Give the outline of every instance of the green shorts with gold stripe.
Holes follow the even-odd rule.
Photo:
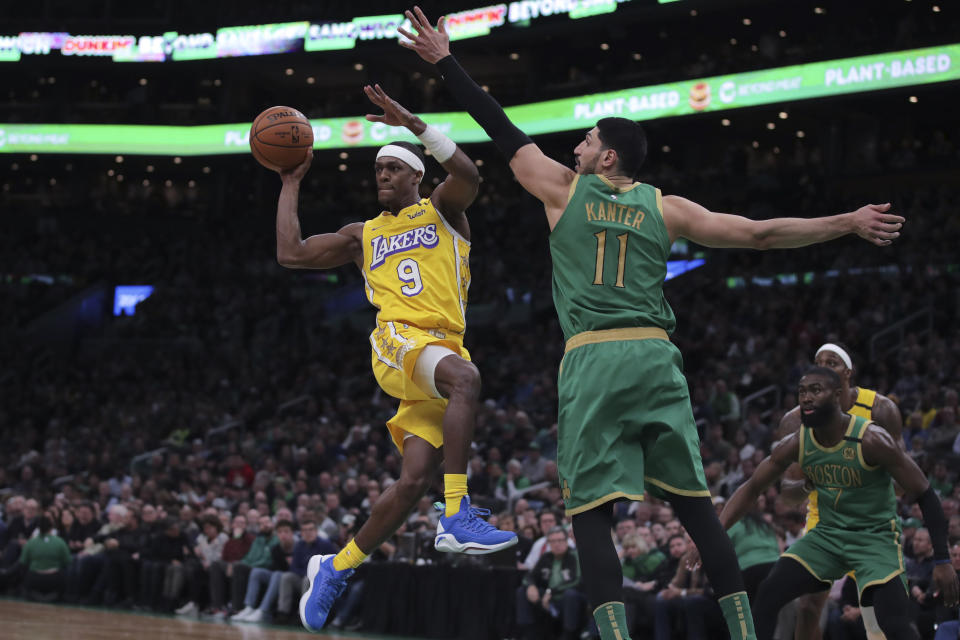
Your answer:
[[[559,406],[558,469],[567,515],[585,511],[611,500],[624,499],[642,500],[645,491],[668,499],[670,494],[709,497],[700,456],[698,433],[692,412],[686,379],[682,374],[682,355],[661,328],[633,328],[585,332],[568,340],[558,379]]]
[[[853,570],[860,598],[868,587],[884,584],[899,576],[906,589],[904,566],[901,542],[902,532],[897,521],[891,521],[886,525],[870,530],[850,530],[827,526],[821,522],[786,550],[782,557],[792,558],[801,564],[815,577],[823,582],[825,589],[849,572]]]

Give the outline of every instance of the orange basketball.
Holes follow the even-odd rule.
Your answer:
[[[314,139],[311,123],[299,110],[285,106],[274,106],[265,110],[256,117],[252,124],[249,138],[252,154],[259,163],[271,170],[290,169],[302,162],[305,156],[305,150],[312,148]]]

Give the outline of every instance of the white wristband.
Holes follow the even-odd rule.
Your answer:
[[[455,154],[457,146],[455,142],[439,130],[428,124],[426,128],[422,133],[417,136],[427,149],[440,164],[444,163]]]

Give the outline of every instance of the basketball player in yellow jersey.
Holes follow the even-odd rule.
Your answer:
[[[474,164],[449,138],[406,110],[376,85],[364,87],[369,99],[384,110],[384,115],[367,115],[367,120],[407,128],[420,139],[449,174],[428,198],[419,198],[419,186],[425,171],[423,155],[417,146],[404,142],[390,143],[379,150],[375,164],[378,200],[385,210],[369,221],[350,223],[338,231],[302,239],[297,213],[299,185],[311,163],[311,152],[297,168],[281,172],[282,184],[277,213],[277,260],[285,267],[327,269],[353,263],[362,270],[368,299],[378,310],[376,327],[370,337],[374,375],[383,390],[400,400],[399,410],[386,426],[403,457],[400,479],[375,503],[370,518],[338,555],[311,557],[307,574],[310,585],[300,602],[301,621],[310,631],[322,629],[332,605],[357,566],[397,530],[426,491],[441,462],[445,462],[446,513],[440,519],[435,545],[438,550],[479,554],[497,551],[517,543],[516,533],[500,531],[478,517],[485,511],[471,507],[467,493],[466,470],[480,390],[480,376],[463,344],[469,271],[470,232],[465,212],[476,196],[480,178]]]
[[[854,367],[848,352],[840,345],[828,343],[820,347],[815,354],[815,364],[835,371],[840,377],[842,385],[840,399],[841,410],[851,415],[868,419],[887,430],[903,450],[902,431],[902,417],[896,404],[887,397],[872,390],[850,385]],[[821,639],[820,620],[829,593],[823,592],[798,597],[797,622],[795,636],[797,640],[817,640]],[[805,490],[805,477],[798,464],[793,464],[784,475],[782,483],[783,496],[787,501],[799,503],[808,498],[808,511],[805,531],[810,531],[819,521],[816,491]],[[778,441],[799,430],[801,421],[799,405],[786,414],[781,420],[776,437]],[[861,607],[861,614],[869,640],[881,640],[885,638],[879,626],[873,607]]]

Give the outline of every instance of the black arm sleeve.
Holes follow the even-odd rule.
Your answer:
[[[452,54],[435,63],[441,73],[446,85],[460,104],[484,130],[508,161],[512,159],[518,149],[532,143],[531,139],[511,122],[500,105],[471,78],[459,64]]]
[[[948,547],[948,524],[940,501],[932,487],[928,487],[926,491],[919,496],[917,502],[922,512],[924,523],[930,534],[935,560],[944,560],[950,558]]]

